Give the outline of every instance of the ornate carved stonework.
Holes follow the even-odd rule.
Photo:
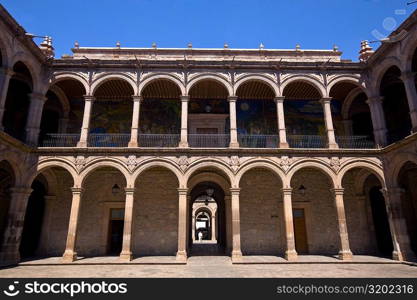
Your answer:
[[[135,155],[130,155],[129,157],[128,155],[127,161],[127,165],[128,169],[132,172],[137,166],[138,165],[138,161]]]
[[[279,164],[282,169],[286,172],[290,169],[291,166],[294,162],[294,158],[291,158],[287,156],[282,156],[279,160]]]
[[[331,158],[330,159],[330,165],[333,170],[337,173],[340,169],[341,165],[340,159],[337,157],[333,157]]]
[[[181,170],[184,172],[187,168],[190,162],[189,161],[188,157],[186,156],[180,156],[178,160],[178,164]]]
[[[235,172],[239,169],[240,165],[240,158],[237,156],[231,156],[229,160],[229,164],[232,170]]]
[[[87,162],[86,158],[83,156],[78,156],[75,158],[75,162],[74,162],[76,169],[79,173],[83,170]]]

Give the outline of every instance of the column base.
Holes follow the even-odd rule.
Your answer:
[[[178,251],[176,255],[176,260],[180,262],[187,262],[187,257],[188,259],[187,252],[185,251]]]
[[[243,260],[243,256],[241,251],[239,250],[233,250],[231,254],[231,258],[232,262],[241,262]]]
[[[73,251],[65,251],[63,255],[62,260],[65,263],[70,263],[75,261],[76,259],[77,261],[77,253]]]
[[[119,259],[123,261],[132,261],[133,257],[133,256],[132,252],[123,252],[123,250],[120,254]]]
[[[77,144],[77,147],[82,148],[86,148],[87,146],[87,142],[81,141],[80,140]]]
[[[279,143],[279,148],[290,148],[288,143]]]
[[[340,260],[351,260],[353,259],[353,255],[351,251],[349,250],[347,251],[340,251],[338,255]]]
[[[339,149],[339,147],[337,143],[331,143],[333,144],[329,144],[326,146],[330,149]]]
[[[287,250],[285,253],[285,259],[288,261],[297,261],[298,259],[298,255],[296,251],[294,250]]]
[[[131,148],[139,147],[138,146],[138,142],[136,141],[131,141],[128,143],[128,147]]]
[[[178,147],[181,148],[189,148],[189,146],[188,142],[180,142]]]
[[[404,261],[404,259],[402,253],[397,251],[393,251],[392,254],[392,259],[398,261]]]
[[[239,148],[239,143],[235,142],[231,142],[229,145],[229,148]]]

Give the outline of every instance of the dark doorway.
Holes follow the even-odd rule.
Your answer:
[[[124,209],[111,209],[109,225],[109,233],[108,250],[108,254],[113,255],[119,255],[122,249],[123,238],[124,220]]]
[[[374,187],[370,189],[369,195],[374,225],[377,244],[379,254],[385,257],[391,257],[393,250],[393,243],[390,230],[386,208],[384,198],[380,190],[380,187]]]
[[[21,243],[20,246],[20,254],[22,259],[36,256],[36,252],[38,248],[42,227],[44,214],[46,189],[43,183],[35,179],[31,187],[33,190],[29,198],[26,211]]]
[[[293,209],[294,234],[295,238],[295,244],[296,250],[298,254],[306,254],[308,253],[308,249],[307,234],[306,229],[305,214],[304,209]]]
[[[190,196],[191,196],[191,200],[189,204],[189,219],[188,232],[189,230],[188,238],[190,253],[190,255],[197,255],[201,256],[208,255],[224,255],[226,250],[226,219],[224,195],[223,189],[215,183],[211,182],[203,182],[196,185],[192,190]],[[216,202],[217,206],[216,220],[217,234],[217,238],[215,242],[206,241],[208,243],[193,243],[192,232],[193,223],[192,220],[193,205],[195,202],[200,200],[207,195]],[[196,232],[195,238],[198,239],[198,233]],[[211,237],[208,232],[207,237]],[[207,201],[208,205],[211,201]],[[201,208],[197,209],[201,212]]]

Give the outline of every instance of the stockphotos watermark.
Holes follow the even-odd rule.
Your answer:
[[[108,283],[104,281],[92,283],[83,281],[70,283],[54,282],[41,282],[34,280],[20,285],[18,280],[8,285],[7,289],[3,290],[3,294],[9,297],[14,297],[20,294],[33,295],[51,294],[68,295],[71,297],[81,294],[125,294],[128,292],[127,283]]]

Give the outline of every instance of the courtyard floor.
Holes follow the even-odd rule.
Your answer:
[[[149,257],[146,262],[137,260],[136,263],[120,264],[117,259],[108,257],[100,258],[83,259],[73,264],[67,265],[59,264],[58,258],[50,258],[41,260],[26,262],[14,267],[0,269],[0,278],[45,278],[64,277],[69,278],[73,277],[98,278],[136,277],[147,278],[233,278],[238,277],[245,278],[259,278],[263,277],[272,278],[304,277],[309,278],[315,277],[334,278],[359,277],[390,278],[402,277],[417,278],[417,264],[403,264],[387,259],[372,257],[356,257],[354,261],[346,263],[331,257],[319,256],[301,256],[298,263],[283,263],[272,257],[247,257],[245,264],[232,264],[229,257],[217,256],[189,257],[187,264],[177,265],[173,263],[175,258],[165,258],[165,264],[158,264]]]

